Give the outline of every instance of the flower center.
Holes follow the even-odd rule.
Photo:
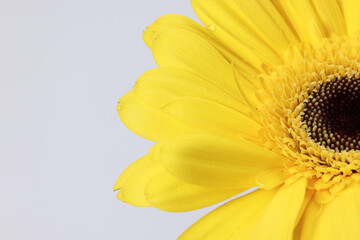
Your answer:
[[[360,54],[360,36],[355,38],[344,38],[335,36],[329,39],[324,39],[322,43],[315,47],[305,44],[291,50],[285,54],[284,65],[274,66],[270,68],[264,68],[264,72],[259,78],[263,88],[256,93],[260,104],[255,108],[261,110],[264,128],[260,132],[265,147],[282,155],[287,159],[284,166],[288,170],[284,172],[286,183],[290,183],[301,177],[308,178],[308,188],[316,190],[315,197],[319,203],[325,203],[343,188],[355,181],[360,181]]]
[[[304,101],[305,107],[302,116],[302,122],[306,125],[310,138],[322,146],[338,151],[347,150],[345,151],[356,150],[360,150],[360,80],[352,77],[338,77],[335,80],[321,83],[319,87],[311,92],[308,99]]]

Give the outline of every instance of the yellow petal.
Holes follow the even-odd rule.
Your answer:
[[[222,189],[206,188],[187,183],[167,173],[163,167],[154,161],[150,161],[148,155],[136,161],[126,168],[117,181],[114,187],[114,191],[119,190],[117,197],[120,200],[135,206],[144,207],[154,206],[165,211],[178,212],[189,211],[198,209],[212,205],[227,199],[242,192],[247,189]]]
[[[252,110],[245,104],[232,97],[221,89],[205,79],[183,69],[173,68],[157,68],[149,71],[144,74],[138,79],[134,88],[135,94],[154,107],[161,108],[172,101],[184,97],[195,97],[212,101],[226,106],[246,115]]]
[[[255,186],[256,175],[265,170],[282,166],[283,160],[281,156],[240,138],[236,139],[217,134],[204,132],[195,132],[193,133],[185,134],[165,141],[155,147],[151,153],[153,158],[155,158],[173,175],[187,182],[202,186],[226,188],[228,189],[235,188],[249,188]]]
[[[193,7],[200,20],[207,26],[214,36],[217,39],[226,46],[229,46],[241,57],[259,70],[264,62],[276,64],[282,62],[282,51],[286,49],[291,44],[296,42],[296,38],[288,26],[280,15],[270,1],[260,0],[246,1],[232,1],[210,0],[192,0]]]
[[[260,116],[258,109],[261,105],[261,102],[257,96],[256,91],[257,93],[257,88],[252,85],[248,82],[244,76],[234,69],[233,70],[233,75],[241,96],[243,97],[244,103],[246,103],[249,109],[251,109],[253,115]]]
[[[319,240],[314,238],[314,230],[317,226],[319,217],[321,213],[322,208],[320,204],[313,200],[310,200],[310,201],[306,208],[300,221],[299,222],[297,227],[294,233],[294,239],[299,240]]]
[[[228,190],[209,188],[202,187],[186,183],[178,179],[164,171],[153,178],[148,184],[146,190],[147,201],[153,206],[165,211],[176,212],[181,212],[195,210],[215,204],[243,192],[246,189],[236,189]]]
[[[348,239],[359,239],[360,234],[360,230],[359,226],[360,222],[360,183],[353,183],[342,191],[338,193],[338,196],[336,196],[327,204],[323,205],[323,209],[320,215],[317,219],[317,223],[316,228],[313,229],[313,239],[325,239],[329,240]]]
[[[191,19],[181,15],[173,14],[169,14],[159,18],[143,32],[143,39],[150,49],[153,43],[158,37],[162,32],[173,29],[177,30],[181,30],[191,32],[195,34],[200,38],[205,39],[219,51],[229,62],[233,62],[243,73],[252,74],[256,73],[256,70],[245,61],[241,60],[232,49],[225,46],[212,38],[209,30],[203,27],[198,23]]]
[[[281,169],[274,169],[268,170],[258,175],[257,179],[256,180],[258,186],[263,189],[267,189],[268,190],[278,186],[284,182],[288,174],[285,172],[284,168],[279,168]]]
[[[190,125],[194,125],[198,129],[202,129],[218,133],[235,137],[239,137],[239,136],[255,141],[259,138],[258,132],[262,126],[253,120],[234,110],[223,105],[213,102],[197,98],[180,98],[169,103],[163,107],[163,111],[180,120]]]
[[[233,76],[233,67],[214,47],[207,39],[204,39],[193,33],[185,30],[176,30],[170,29],[170,30],[162,32],[152,44],[153,55],[157,63],[160,67],[172,67],[181,68],[196,74],[210,82],[232,96],[237,99],[242,99]]]
[[[136,96],[133,91],[131,91],[124,95],[119,101],[117,108],[118,113],[122,122],[131,130],[137,134],[145,138],[155,141],[160,141],[165,138],[189,131],[193,128],[181,122],[153,107],[143,101]]]
[[[114,191],[119,190],[117,197],[120,201],[126,202],[132,205],[142,207],[146,207],[150,206],[145,196],[145,189],[149,181],[160,172],[164,171],[160,165],[148,160],[148,156],[145,156],[136,161],[126,168],[120,176],[116,182],[114,187]]]
[[[323,189],[325,190],[317,190],[314,195],[314,201],[318,202],[316,203],[324,204],[330,202],[335,196],[335,195],[330,193],[328,189]]]
[[[274,49],[278,51],[286,50],[291,45],[296,44],[298,40],[296,35],[278,10],[273,4],[272,1],[266,0],[256,0],[250,1],[244,0],[223,2],[218,0],[212,0],[211,2],[221,3],[226,6],[222,7],[228,12],[228,15],[233,15],[242,25],[246,25],[257,35]],[[204,5],[209,4],[204,1],[201,3]],[[213,16],[216,20],[220,14],[217,14],[217,16]],[[244,26],[237,26],[237,28],[244,28]],[[200,1],[202,0],[195,0]]]
[[[302,41],[310,43],[314,45],[318,45],[321,41],[323,37],[326,37],[327,31],[326,27],[323,25],[311,0],[293,1],[295,0],[274,0],[282,6],[287,15],[289,19],[293,25],[299,36]]]
[[[280,189],[267,207],[266,211],[259,224],[257,229],[261,229],[261,231],[257,231],[252,239],[261,240],[275,239],[280,240],[285,240],[292,239],[293,232],[302,213],[306,189],[307,181],[304,177],[299,180],[291,185],[283,185]]]
[[[341,35],[345,35],[346,33],[346,28],[345,21],[337,1],[335,0],[315,0],[314,3],[316,9],[329,35],[334,34]]]
[[[263,213],[268,202],[270,202],[276,191],[256,190],[256,191],[231,201],[211,212],[194,224],[181,235],[178,240],[218,240],[228,240],[237,231],[240,226],[244,226],[245,230],[253,228],[256,225],[258,217]],[[250,238],[241,238],[245,240]]]
[[[360,30],[360,13],[359,15],[360,9],[360,1],[356,0],[341,0],[343,8],[343,12],[346,23],[347,31],[348,35],[352,35],[356,33]]]

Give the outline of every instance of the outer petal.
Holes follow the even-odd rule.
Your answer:
[[[308,208],[304,222],[311,217],[315,217],[317,224],[312,226],[308,224],[304,226],[304,234],[302,239],[304,239],[308,232],[313,232],[313,238],[307,238],[310,239],[325,239],[329,240],[348,239],[359,239],[360,234],[360,230],[359,226],[360,222],[360,183],[353,183],[341,192],[331,201],[327,204],[323,205],[323,208],[321,212],[313,208]]]
[[[132,163],[120,176],[115,185],[114,190],[120,190],[117,196],[119,200],[123,201],[135,206],[146,207],[153,206],[166,211],[176,212],[193,210],[198,209],[212,205],[227,199],[245,190],[246,189],[236,189],[226,190],[202,187],[183,182],[182,180],[178,179],[166,172],[166,170],[160,165],[148,159],[148,155]]]
[[[235,188],[249,188],[256,185],[256,176],[262,171],[273,168],[278,168],[282,165],[283,161],[281,156],[240,138],[236,139],[217,134],[202,132],[196,132],[182,135],[168,140],[160,144],[154,146],[150,152],[151,158],[155,159],[159,162],[173,175],[187,182],[202,186],[226,188],[228,189]]]
[[[314,3],[316,9],[323,23],[325,28],[327,29],[328,35],[336,34],[339,35],[346,35],[346,28],[345,21],[340,8],[337,1],[335,0],[315,0]]]
[[[307,184],[307,180],[304,178],[302,178],[290,186],[283,185],[271,202],[267,207],[266,211],[263,216],[258,226],[261,231],[256,231],[251,239],[258,240],[266,240],[270,239],[285,240],[292,239],[294,230],[301,215],[302,215],[306,189]],[[240,237],[243,234],[239,230],[240,234],[238,239],[246,239]],[[305,207],[307,203],[305,200]]]
[[[212,34],[223,44],[232,48],[238,53],[240,58],[244,58],[251,64],[260,70],[263,61],[274,64],[282,62],[282,54],[289,46],[298,42],[297,37],[291,29],[285,20],[269,0],[254,0],[250,1],[246,0],[231,1],[211,0],[191,0],[195,11],[203,23],[213,29]]]
[[[229,47],[224,45],[213,39],[209,30],[205,28],[198,23],[191,19],[184,16],[179,15],[175,14],[170,14],[163,16],[158,19],[143,32],[143,38],[146,44],[152,49],[153,42],[165,31],[170,30],[180,30],[194,33],[200,38],[205,39],[212,45],[230,62],[234,62],[235,66],[236,66],[240,69],[242,73],[249,74],[247,75],[256,73],[256,70],[245,61],[240,59],[236,53]]]
[[[245,226],[249,229],[253,229],[257,224],[257,220],[265,210],[267,203],[271,201],[276,192],[276,191],[257,190],[257,191],[251,193],[231,201],[216,209],[205,216],[194,224],[181,235],[178,240],[192,240],[196,239],[207,240],[226,240],[231,238],[237,231],[240,226]]]
[[[145,194],[148,201],[151,205],[163,210],[173,212],[181,212],[195,210],[215,204],[238,194],[246,190],[247,189],[234,189],[228,190],[209,188],[201,187],[186,183],[176,178],[165,171],[155,177],[148,183]]]
[[[148,183],[153,177],[165,170],[159,165],[149,161],[147,155],[146,157],[141,158],[133,163],[127,168],[123,172],[118,179],[114,187],[114,191],[119,190],[117,197],[120,201],[126,202],[132,205],[142,207],[146,207],[151,206],[146,199],[145,194],[144,196],[145,189]]]
[[[212,131],[229,135],[235,137],[242,136],[254,141],[258,140],[258,131],[262,126],[254,120],[255,116],[248,106],[236,100],[217,87],[200,77],[191,73],[177,69],[161,69],[152,70],[141,76],[134,88],[134,91],[127,94],[119,101],[118,110],[120,118],[128,128],[140,135],[151,140],[159,141],[167,137],[190,131],[195,129]]]
[[[311,0],[293,1],[295,0],[273,0],[283,7],[284,11],[287,15],[289,19],[292,23],[299,36],[303,42],[307,42],[316,45],[320,43],[322,38],[327,36],[328,32],[326,28],[323,24]]]
[[[286,240],[293,239],[293,232],[298,220],[302,213],[304,208],[307,204],[311,193],[305,200],[306,180],[302,179],[290,186],[284,186],[279,189],[275,189],[271,191],[263,190],[259,190],[232,201],[217,209],[206,216],[186,231],[183,234],[179,239],[182,240],[192,239],[213,240],[254,240],[271,239]]]
[[[228,107],[246,115],[249,115],[250,108],[245,104],[232,97],[223,90],[215,85],[210,81],[183,69],[175,68],[159,68],[153,69],[145,73],[138,79],[134,88],[135,93],[146,102],[157,108],[161,108],[170,102],[185,97],[193,97],[208,100]]]
[[[216,86],[222,89],[227,93],[237,99],[241,99],[242,97],[238,88],[238,83],[234,77],[233,73],[234,69],[232,65],[221,55],[207,39],[204,39],[193,33],[185,30],[170,30],[162,32],[152,44],[153,55],[157,63],[160,67],[171,67],[182,68],[198,75],[207,80]],[[248,89],[254,93],[255,89]]]
[[[311,200],[306,208],[300,221],[299,222],[297,227],[295,231],[294,238],[296,240],[317,240],[315,239],[314,238],[314,230],[316,229],[318,222],[320,214],[321,214],[322,206],[312,199]]]
[[[340,0],[342,4],[344,17],[346,22],[347,32],[350,36],[356,33],[360,30],[360,13],[359,15],[360,9],[360,1],[356,0]]]
[[[137,134],[141,136],[150,140],[157,141],[161,141],[162,139],[192,130],[194,127],[189,126],[183,123],[171,116],[148,104],[136,96],[133,91],[131,91],[124,95],[119,101],[117,108],[118,113],[122,122],[131,130]]]
[[[198,129],[202,129],[217,133],[218,133],[235,137],[241,136],[252,141],[257,141],[259,136],[257,132],[261,129],[262,126],[253,120],[239,113],[232,109],[217,103],[197,98],[180,98],[182,99],[174,100],[163,107],[163,111],[188,124],[196,126]]]

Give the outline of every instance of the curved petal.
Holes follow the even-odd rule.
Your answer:
[[[276,191],[257,190],[244,196],[240,197],[225,204],[206,215],[184,232],[177,240],[192,240],[196,239],[207,240],[228,240],[235,234],[240,226],[244,225],[247,229],[252,230],[258,222],[258,218],[262,215],[266,208],[266,206],[271,200],[276,193]],[[247,237],[242,239],[248,239]]]
[[[217,49],[229,62],[233,62],[235,66],[239,68],[241,72],[248,75],[256,73],[256,71],[253,66],[249,65],[246,61],[240,59],[233,50],[213,39],[209,30],[200,25],[200,24],[189,18],[181,15],[173,14],[169,14],[163,16],[159,18],[152,24],[143,32],[143,38],[148,47],[152,49],[153,42],[165,31],[169,30],[174,29],[191,32],[195,34],[200,38],[205,39]]]
[[[170,29],[161,33],[152,44],[152,49],[155,60],[160,67],[170,67],[181,68],[196,74],[200,76],[223,90],[234,98],[241,100],[242,97],[239,91],[236,80],[233,75],[233,65],[226,60],[210,43],[207,39],[204,39],[193,33],[185,30]],[[254,92],[255,88],[251,91]]]
[[[285,240],[292,239],[294,231],[298,221],[300,218],[304,209],[303,205],[307,205],[308,200],[304,201],[305,200],[305,196],[307,184],[307,181],[304,177],[299,180],[291,185],[283,185],[279,190],[268,206],[258,226],[261,231],[256,231],[251,239],[262,240],[274,239],[281,240]],[[239,234],[237,239],[247,239],[242,237],[242,233],[239,229]],[[309,197],[312,195],[308,195],[308,199]]]
[[[225,200],[246,190],[247,189],[234,189],[228,190],[209,188],[201,187],[186,183],[176,178],[165,171],[156,176],[148,183],[145,194],[148,201],[151,205],[165,211],[176,212],[181,212],[194,210],[209,206]]]
[[[117,108],[118,113],[121,120],[130,130],[143,137],[156,142],[160,141],[169,137],[174,136],[178,134],[190,131],[194,128],[187,125],[177,120],[171,116],[152,106],[148,104],[136,96],[133,91],[131,91],[124,95],[119,101]]]
[[[323,208],[321,212],[315,211],[311,208],[307,209],[307,214],[313,217],[316,217],[317,226],[311,226],[307,225],[303,232],[313,231],[313,238],[309,239],[325,239],[329,240],[346,239],[358,239],[360,235],[360,230],[359,226],[360,222],[360,183],[353,183],[340,192],[338,196],[337,196],[327,204],[323,205]]]
[[[237,102],[239,106],[244,105],[243,113],[239,113],[238,107],[233,99],[229,98],[226,101],[226,96],[216,95],[216,91],[211,91],[211,88],[197,86],[188,90],[188,85],[181,88],[179,84],[166,84],[162,87],[159,85],[153,86],[140,81],[139,86],[135,87],[135,90],[128,93],[121,98],[118,105],[118,112],[121,120],[129,129],[141,136],[154,141],[160,141],[169,137],[195,130],[206,130],[221,133],[235,137],[242,136],[253,141],[258,141],[258,131],[262,126],[254,120],[255,116],[253,117],[245,116],[251,114],[250,109],[243,104]],[[176,75],[172,72],[165,76],[162,71],[157,77],[164,80],[168,75],[168,81],[171,77],[176,78]],[[232,107],[228,107],[212,101],[222,102]],[[195,97],[181,97],[186,94]],[[201,97],[213,99],[209,101],[201,98]],[[173,90],[179,86],[177,91]],[[195,85],[193,83],[190,87]]]
[[[226,46],[233,48],[235,52],[239,53],[239,57],[243,58],[258,69],[261,69],[262,64],[265,62],[274,64],[278,64],[282,62],[282,53],[292,45],[298,43],[298,38],[286,21],[277,10],[270,0],[254,0],[250,1],[246,0],[231,1],[211,0],[192,0],[193,8],[200,19],[206,26],[210,26],[214,29],[212,33],[216,38]]]
[[[283,160],[281,156],[256,145],[241,138],[232,138],[218,134],[203,132],[197,132],[183,135],[172,138],[154,146],[149,153],[151,158],[159,162],[173,175],[187,182],[197,185],[211,187],[219,187],[224,189],[239,188],[249,188],[256,185],[256,178],[259,173],[265,170],[282,166]]]
[[[154,107],[161,108],[170,102],[183,97],[194,97],[211,101],[226,106],[246,115],[249,115],[250,109],[247,105],[230,96],[220,88],[209,81],[197,75],[183,69],[175,68],[168,68],[165,67],[153,69],[145,73],[136,81],[136,85],[134,87],[134,93]]]
[[[309,200],[312,194],[306,196],[305,192],[306,188],[306,180],[302,179],[290,186],[283,185],[280,189],[268,190],[258,190],[245,196],[234,200],[220,207],[204,217],[192,226],[180,236],[179,240],[195,239],[210,240],[240,240],[244,239],[253,240],[261,240],[276,239],[283,240],[293,239],[293,232],[296,226],[297,222]]]
[[[164,171],[164,170],[159,164],[155,164],[151,161],[147,158],[149,157],[145,156],[134,162],[129,166],[125,169],[116,182],[114,187],[114,191],[119,190],[117,198],[122,201],[130,204],[134,206],[143,207],[147,207],[151,206],[146,199],[144,192],[147,185],[150,180],[155,176],[160,173]]]
[[[187,183],[171,175],[159,164],[148,159],[148,156],[144,156],[127,167],[118,179],[114,187],[114,191],[119,190],[117,198],[122,201],[138,207],[147,207],[151,206],[156,207],[165,211],[175,212],[179,212],[195,210],[215,204],[236,195],[245,190],[246,189],[234,189],[228,190],[202,187]]]
[[[197,98],[192,98],[188,97],[175,100],[169,103],[163,107],[163,111],[188,124],[191,125],[197,126],[198,129],[207,130],[216,133],[227,135],[234,137],[238,137],[240,136],[253,141],[257,141],[259,137],[258,132],[262,127],[260,124],[230,108],[224,106],[220,104]]]

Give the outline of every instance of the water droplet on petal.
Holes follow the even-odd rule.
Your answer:
[[[208,28],[210,31],[215,31],[215,26],[213,25],[209,25]]]

